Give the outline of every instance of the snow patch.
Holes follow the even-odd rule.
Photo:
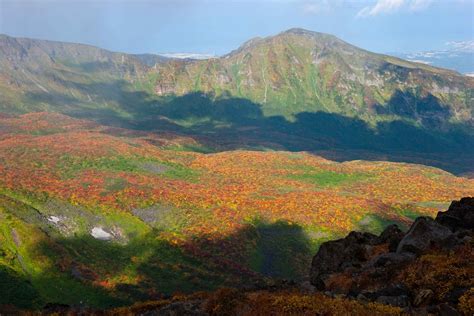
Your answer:
[[[58,224],[61,220],[61,218],[57,216],[49,216],[48,219],[48,221],[53,222],[51,223]]]
[[[101,240],[110,240],[112,237],[112,235],[106,231],[101,227],[93,227],[91,231],[91,235],[95,238]]]
[[[433,63],[432,62],[424,60],[418,59],[408,59],[408,61],[413,62],[425,64],[429,65]]]
[[[208,59],[217,58],[217,56],[213,54],[209,54],[191,53],[162,53],[158,55],[170,58],[183,59],[196,59],[203,60]]]

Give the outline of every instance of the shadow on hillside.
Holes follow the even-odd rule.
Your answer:
[[[421,97],[416,95],[409,91],[396,90],[387,104],[383,105],[378,104],[374,106],[374,109],[377,114],[393,114],[410,119],[411,118],[416,118],[420,120],[425,127],[431,128],[431,127],[435,128],[444,125],[452,115],[452,114],[449,108],[441,103],[438,98],[437,98],[430,93]]]
[[[0,300],[0,311],[3,304],[12,304],[21,307],[39,308],[47,303],[64,304],[75,306],[90,306],[103,308],[130,304],[134,302],[166,297],[175,293],[189,293],[202,290],[213,290],[219,287],[239,287],[251,289],[263,284],[265,276],[270,277],[299,279],[306,275],[312,256],[308,240],[299,225],[282,222],[271,223],[257,222],[229,235],[218,239],[207,236],[198,236],[178,245],[158,238],[160,231],[155,230],[147,235],[133,239],[127,245],[97,240],[89,236],[66,238],[44,239],[34,251],[54,263],[50,270],[39,275],[31,276],[34,280],[30,281],[25,278],[15,277],[13,272],[8,272],[7,285],[17,289],[14,296],[7,296]],[[0,269],[0,277],[5,277]]]
[[[236,98],[215,99],[202,93],[192,93],[149,108],[153,109],[148,117],[141,121],[141,128],[152,130],[161,130],[161,122],[159,118],[164,116],[170,119],[191,122],[188,128],[177,128],[178,132],[198,137],[202,141],[209,142],[208,146],[215,147],[217,143],[219,150],[250,148],[262,148],[295,151],[309,151],[329,159],[340,161],[359,159],[364,160],[382,160],[419,163],[438,167],[457,174],[474,171],[474,137],[465,131],[466,127],[451,125],[447,127],[446,131],[424,128],[403,120],[380,122],[374,127],[370,126],[363,120],[333,113],[319,112],[305,112],[296,114],[294,122],[280,116],[265,117],[260,106],[246,99]]]
[[[73,83],[66,81],[61,84],[72,86],[87,93],[98,106],[85,106],[80,102],[72,102],[72,106],[61,108],[61,112],[76,117],[96,120],[102,124],[149,131],[171,131],[196,138],[204,144],[217,150],[248,149],[270,149],[294,151],[309,151],[329,159],[340,161],[359,159],[364,160],[382,160],[419,163],[438,167],[456,174],[469,173],[474,172],[474,138],[468,127],[448,123],[449,111],[433,94],[420,99],[408,92],[397,91],[385,105],[375,105],[373,109],[378,114],[394,114],[407,119],[381,122],[371,127],[363,120],[334,113],[318,112],[303,112],[295,115],[294,120],[289,120],[281,116],[265,116],[260,105],[247,99],[234,97],[216,97],[200,92],[191,93],[181,96],[158,97],[143,91],[134,91],[126,81],[119,81],[104,83]],[[49,101],[59,105],[65,100],[69,100],[69,96],[49,94]],[[422,123],[418,125],[411,123],[416,119]],[[440,129],[433,128],[440,125]]]
[[[40,294],[33,286],[30,281],[23,276],[19,275],[17,272],[2,265],[0,265],[0,314],[2,311],[2,306],[14,305],[20,308],[25,308],[36,307],[40,302]]]

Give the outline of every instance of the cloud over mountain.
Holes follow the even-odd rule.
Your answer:
[[[388,14],[396,12],[402,10],[407,10],[413,12],[419,11],[423,10],[427,8],[432,4],[433,0],[378,0],[372,5],[367,6],[363,8],[357,13],[357,17],[365,17],[376,16],[382,14]]]

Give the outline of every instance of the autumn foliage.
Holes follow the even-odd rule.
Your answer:
[[[17,200],[38,210],[59,211],[67,207],[49,207],[58,201],[72,210],[70,214],[102,214],[109,216],[110,229],[120,246],[110,251],[120,252],[123,266],[104,257],[95,266],[82,259],[80,263],[75,256],[86,258],[97,249],[86,249],[79,256],[73,251],[67,252],[60,246],[51,247],[62,259],[47,267],[67,273],[77,265],[79,273],[96,276],[88,283],[105,291],[115,291],[122,285],[147,287],[147,295],[152,296],[161,292],[160,287],[132,268],[141,264],[150,256],[150,250],[136,251],[122,245],[146,234],[142,230],[135,230],[129,219],[133,217],[146,227],[147,240],[153,249],[155,243],[166,242],[166,249],[183,256],[199,259],[209,265],[196,268],[179,262],[165,263],[158,260],[152,263],[154,268],[179,274],[190,285],[200,284],[194,275],[204,270],[218,280],[224,268],[233,272],[233,277],[225,276],[226,284],[239,283],[238,278],[257,278],[261,276],[302,277],[307,271],[311,257],[321,242],[344,235],[351,230],[360,229],[379,231],[388,223],[409,224],[417,215],[433,215],[452,200],[474,194],[474,180],[457,177],[438,169],[403,163],[357,161],[338,163],[304,152],[261,152],[241,150],[207,154],[186,150],[186,146],[199,146],[198,142],[188,137],[169,133],[152,133],[105,127],[95,123],[52,113],[31,113],[20,116],[0,116],[0,196]],[[321,308],[304,296],[290,296],[286,303],[274,295],[259,294],[263,303],[255,313],[270,313],[276,309],[301,310],[311,312],[320,308],[330,314],[334,312],[331,301],[320,299]],[[268,263],[269,244],[285,254],[287,261],[281,261],[277,268]],[[340,305],[343,310],[358,310],[358,303],[348,302]],[[289,244],[271,242],[284,233]],[[78,229],[74,234],[89,236],[89,231],[71,226]],[[110,268],[106,274],[103,267]],[[220,309],[216,304],[211,309]]]

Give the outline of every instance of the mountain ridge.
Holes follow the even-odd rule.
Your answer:
[[[435,215],[452,200],[474,195],[474,180],[464,175],[474,175],[473,80],[451,72],[405,62],[391,57],[367,52],[328,35],[295,29],[271,37],[250,41],[227,57],[204,60],[163,60],[153,55],[128,55],[80,45],[0,38],[0,281],[0,313],[14,314],[18,310],[66,313],[63,305],[78,307],[81,312],[123,307],[109,312],[126,315],[157,304],[164,313],[185,314],[191,297],[191,315],[205,302],[213,315],[230,312],[233,308],[265,315],[296,311],[342,314],[352,311],[401,314],[402,310],[382,304],[407,302],[407,295],[418,297],[416,288],[400,292],[399,288],[371,292],[351,286],[375,279],[362,272],[354,278],[347,278],[345,267],[353,272],[379,254],[375,273],[384,272],[386,259],[401,259],[392,249],[416,250],[427,245],[430,240],[414,240],[410,232],[402,238],[399,230],[388,224],[397,224],[404,230],[418,217]],[[376,303],[364,303],[325,297],[283,293],[275,297],[220,290],[211,295],[195,293],[229,286],[245,289],[250,285],[270,291],[286,284],[285,279],[339,292],[365,295]],[[355,230],[365,231],[329,244],[350,245],[325,257],[328,242]],[[445,233],[446,241],[466,241],[472,251],[472,241],[463,233]],[[457,211],[444,214],[440,221],[451,226]],[[256,313],[244,306],[252,296],[255,301]],[[472,219],[472,212],[455,221],[465,224]],[[313,254],[324,265],[310,268]],[[426,217],[421,217],[412,227],[430,223]],[[460,254],[459,262],[467,264],[473,260]],[[464,283],[443,282],[457,290]],[[451,262],[443,252],[438,262]],[[435,302],[442,309],[444,297]],[[462,267],[458,279],[466,279]],[[135,309],[128,306],[146,301]],[[394,274],[378,273],[383,278]]]
[[[224,57],[201,60],[161,60],[152,55],[138,56],[111,52],[88,46],[29,40],[22,46],[14,39],[0,41],[0,58],[0,91],[2,98],[0,112],[15,114],[43,111],[59,112],[73,117],[94,119],[104,124],[136,129],[165,130],[211,139],[212,147],[243,146],[247,148],[264,148],[269,145],[274,149],[317,151],[326,150],[350,150],[346,157],[354,158],[354,151],[377,150],[377,157],[409,150],[417,155],[424,151],[437,154],[443,148],[464,157],[471,151],[469,144],[474,142],[474,120],[473,116],[474,80],[451,71],[405,61],[390,56],[372,53],[349,44],[332,35],[299,29],[291,29],[272,36],[251,40]],[[424,155],[422,161],[428,161],[437,166],[445,165],[438,156],[428,159]],[[407,161],[416,162],[421,161],[410,156]],[[448,170],[466,170],[464,166]],[[356,159],[364,159],[365,155],[357,155]],[[406,137],[409,129],[412,137]]]
[[[232,95],[246,98],[261,104],[267,115],[281,115],[288,117],[302,111],[318,111],[336,112],[364,117],[369,120],[383,114],[377,111],[377,106],[383,113],[384,108],[394,115],[400,115],[386,107],[391,96],[398,92],[413,94],[418,98],[431,94],[435,96],[437,102],[446,104],[450,107],[457,107],[452,112],[456,120],[470,121],[471,117],[469,108],[472,104],[470,97],[463,94],[473,94],[474,82],[453,71],[410,62],[390,56],[372,53],[347,43],[334,36],[300,29],[292,29],[273,36],[251,40],[222,58],[186,63],[161,64],[155,72],[157,77],[155,93],[159,95],[175,94],[182,95],[190,92],[201,91],[220,95],[226,91]],[[413,102],[406,107],[417,107]]]
[[[390,54],[374,53],[368,50],[361,48],[343,40],[332,34],[308,30],[303,28],[299,28],[295,27],[281,32],[277,34],[264,37],[257,36],[246,41],[235,49],[223,55],[214,57],[217,58],[224,58],[235,52],[259,42],[286,34],[315,36],[331,38],[362,51],[378,55],[384,55],[388,57],[400,59],[401,61],[406,62],[420,66],[427,66],[426,64],[403,58],[397,56],[397,53]],[[129,56],[133,56],[139,59],[144,58],[151,58],[171,60],[175,58],[166,57],[158,53],[151,53],[147,52],[141,53],[130,53],[103,48],[99,46],[91,44],[86,44],[78,42],[53,40],[37,38],[16,36],[0,33],[0,41],[8,39],[9,40],[17,40],[24,43],[29,42],[34,42],[38,43],[42,42],[52,44],[52,45],[71,46],[78,46],[89,49],[101,50],[102,51],[114,54],[120,54]],[[446,68],[434,66],[430,66],[431,68],[438,69],[442,69],[462,75],[457,71]],[[147,63],[143,63],[150,67],[154,64]]]

